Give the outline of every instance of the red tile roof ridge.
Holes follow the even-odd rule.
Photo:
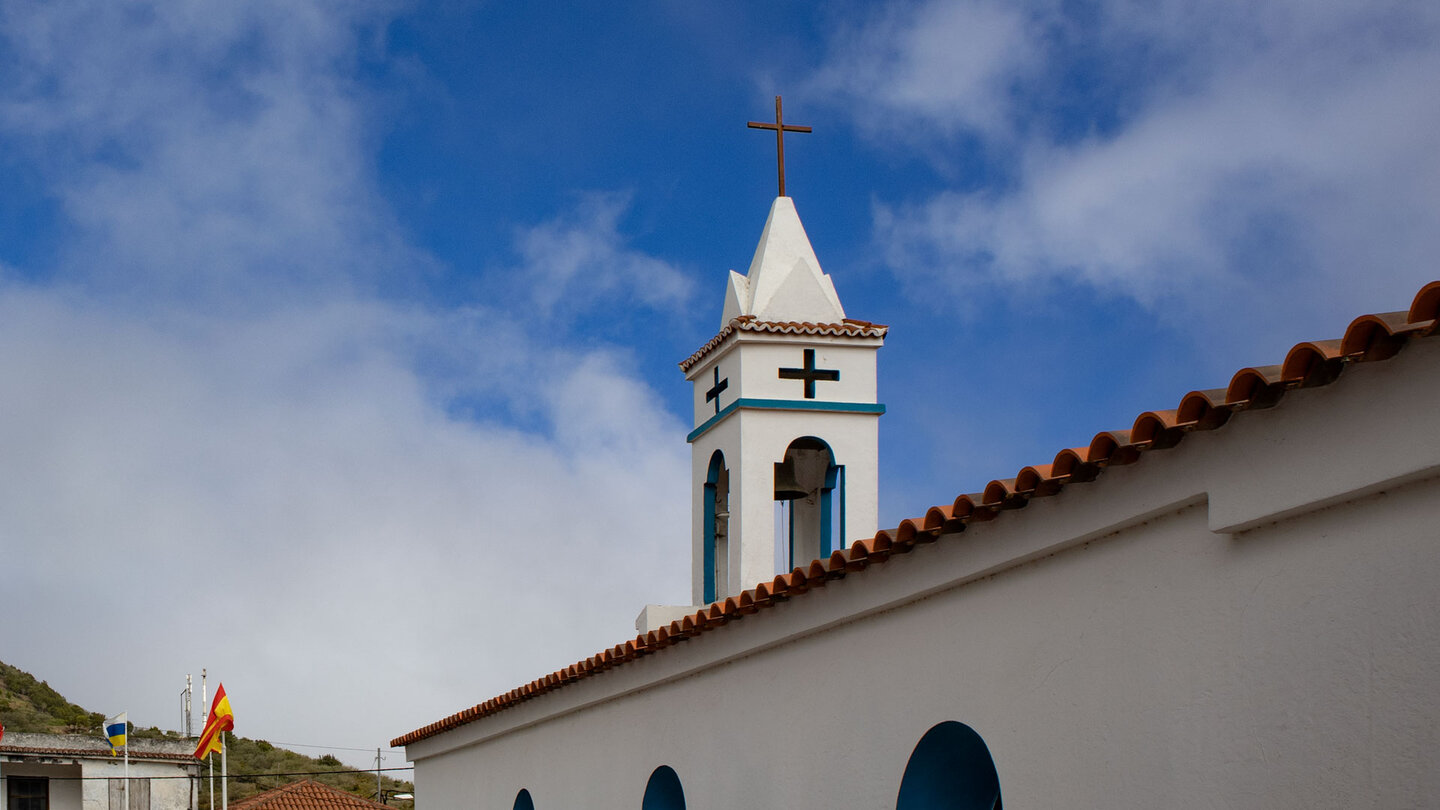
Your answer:
[[[356,810],[387,807],[381,803],[362,798],[312,779],[306,778],[260,793],[230,805],[231,810]]]
[[[827,560],[815,560],[733,597],[708,605],[670,624],[663,635],[654,631],[594,657],[605,662],[570,678],[549,677],[527,684],[525,698],[537,696],[574,680],[651,653],[790,598],[913,549],[914,545],[936,541],[942,535],[963,532],[969,523],[993,520],[1002,512],[1023,508],[1032,498],[1054,495],[1067,485],[1093,481],[1105,468],[1138,462],[1144,453],[1175,447],[1189,431],[1220,429],[1234,410],[1272,408],[1288,390],[1332,384],[1349,364],[1390,359],[1411,339],[1440,334],[1440,280],[1423,286],[1408,311],[1362,316],[1353,320],[1341,339],[1296,343],[1281,365],[1240,369],[1227,387],[1187,393],[1175,409],[1141,412],[1130,430],[1098,432],[1087,447],[1060,449],[1051,464],[1026,466],[1012,479],[992,480],[982,493],[960,494],[951,505],[932,506],[922,518],[903,520],[898,528],[878,531],[873,538],[855,541],[848,549],[834,551]],[[509,707],[516,701],[501,696],[391,740],[391,746],[404,746],[443,733]],[[732,320],[727,329],[747,320],[752,315]],[[717,345],[728,333],[724,330],[710,343]],[[689,363],[714,347],[708,344]]]
[[[867,338],[883,338],[888,332],[888,326],[860,320],[847,318],[838,323],[821,323],[786,321],[762,321],[751,315],[743,315],[732,319],[714,337],[698,350],[679,364],[682,371],[687,371],[722,344],[729,337],[739,331],[764,332],[780,334],[800,334],[822,336]]]

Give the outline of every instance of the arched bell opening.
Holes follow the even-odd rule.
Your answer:
[[[811,560],[828,558],[844,536],[844,467],[836,464],[831,447],[822,439],[808,435],[790,442],[781,461],[774,463],[774,496],[776,503],[776,572],[784,572]]]
[[[513,810],[535,810],[535,806],[529,792],[525,789],[521,789],[517,795],[513,806]]]
[[[662,765],[654,770],[648,781],[642,801],[642,810],[685,810],[685,800],[681,783],[675,771],[670,766]]]
[[[1002,810],[1000,784],[992,756],[982,737],[966,724],[947,720],[931,728],[917,744],[905,768],[897,798],[896,810]]]
[[[716,449],[711,458],[704,486],[703,501],[705,530],[703,559],[704,601],[709,604],[728,595],[729,527],[730,522],[729,499],[729,472],[722,453]]]

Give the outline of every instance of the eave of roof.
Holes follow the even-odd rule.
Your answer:
[[[826,323],[761,321],[750,315],[744,315],[732,319],[719,333],[693,354],[679,363],[680,370],[687,372],[707,356],[715,351],[733,335],[741,331],[796,335],[859,338],[882,338],[888,333],[888,326],[855,319],[846,319],[839,323]]]
[[[105,749],[93,749],[19,746],[0,743],[0,754],[16,756],[49,756],[106,759],[110,758],[110,752]],[[173,762],[180,764],[193,764],[197,766],[200,762],[187,754],[158,752],[131,751],[128,756],[132,759],[138,759]]]
[[[1026,505],[1032,498],[1052,496],[1068,485],[1091,482],[1107,468],[1135,463],[1147,452],[1174,448],[1188,432],[1220,429],[1236,411],[1270,409],[1289,390],[1327,385],[1337,380],[1349,364],[1390,359],[1412,339],[1435,336],[1440,330],[1440,280],[1421,287],[1408,311],[1369,315],[1354,319],[1340,339],[1299,343],[1292,347],[1280,365],[1237,370],[1227,387],[1187,393],[1175,409],[1141,412],[1129,430],[1099,432],[1087,446],[1059,450],[1051,463],[1024,467],[1013,478],[991,481],[981,492],[959,495],[952,504],[931,507],[925,515],[833,553],[827,560],[816,560],[670,624],[395,739],[389,744],[401,747],[450,731],[577,681],[663,649],[857,572],[945,535],[962,532],[969,523],[983,522]],[[724,330],[686,362],[692,365],[731,334]]]

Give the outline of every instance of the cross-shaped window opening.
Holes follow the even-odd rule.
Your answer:
[[[706,402],[714,402],[714,411],[717,416],[720,408],[719,401],[719,395],[728,388],[728,378],[721,380],[718,373],[718,365],[713,370],[713,375],[714,385],[706,392],[705,397]]]
[[[820,369],[815,367],[815,349],[804,349],[804,368],[780,368],[777,375],[782,379],[799,379],[804,381],[804,399],[815,399],[815,384],[816,380],[835,381],[840,380],[840,371],[835,369]]]

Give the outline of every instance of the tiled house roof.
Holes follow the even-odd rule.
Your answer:
[[[15,757],[110,759],[113,751],[107,739],[94,735],[13,732],[5,734],[0,746],[0,754]],[[188,740],[139,738],[131,736],[127,754],[131,760],[139,760],[198,766],[198,762],[191,754],[194,743]]]
[[[87,758],[106,757],[110,756],[109,749],[99,750],[92,748],[40,747],[0,744],[0,754],[22,756]],[[128,756],[133,760],[148,760],[186,764],[194,764],[198,761],[188,754],[133,750]]]
[[[264,792],[230,805],[231,810],[371,810],[388,807],[383,804],[361,798],[313,780],[305,779]]]
[[[846,319],[840,323],[826,323],[761,321],[750,315],[744,315],[732,319],[719,333],[693,354],[679,363],[681,370],[686,372],[719,347],[732,335],[742,331],[780,334],[872,338],[882,338],[888,333],[888,326],[855,319]]]
[[[1279,365],[1238,370],[1225,388],[1187,393],[1174,409],[1142,412],[1128,430],[1100,432],[1087,446],[1063,449],[1048,463],[1023,467],[1014,477],[991,481],[981,492],[959,495],[952,503],[931,507],[923,517],[903,521],[896,529],[879,531],[872,539],[859,541],[824,560],[817,560],[662,627],[391,741],[391,746],[404,746],[457,728],[590,676],[623,664],[823,586],[941,537],[962,532],[968,524],[987,521],[1026,505],[1030,499],[1054,495],[1067,486],[1093,481],[1108,468],[1136,463],[1148,453],[1173,448],[1190,432],[1221,429],[1233,412],[1271,408],[1290,390],[1330,385],[1352,364],[1383,361],[1395,356],[1411,340],[1436,336],[1440,328],[1440,280],[1423,286],[1407,311],[1361,316],[1352,322],[1340,339],[1295,344]],[[730,334],[724,331],[687,361],[691,365]]]

